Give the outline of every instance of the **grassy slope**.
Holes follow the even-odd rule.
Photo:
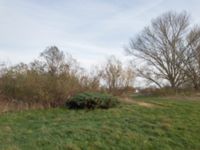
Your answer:
[[[107,110],[84,111],[84,110],[77,111],[61,109],[55,109],[35,111],[27,111],[15,113],[8,113],[0,116],[0,149],[10,150],[27,149],[33,150],[44,149],[50,150],[63,149],[72,149],[76,150],[81,149],[117,149],[121,150],[132,149],[153,149],[151,150],[160,149],[177,149],[184,150],[182,149],[199,150],[200,148],[200,102],[196,101],[180,101],[164,100],[156,98],[141,98],[137,101],[141,101],[141,100],[155,104],[155,107],[146,107],[135,104],[128,104],[130,105],[123,104],[118,107]]]

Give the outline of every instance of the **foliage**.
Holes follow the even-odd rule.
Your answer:
[[[52,107],[63,106],[67,98],[75,93],[83,91],[91,88],[95,91],[98,87],[98,80],[93,80],[93,78],[87,78],[88,83],[85,84],[86,79],[82,75],[84,70],[80,67],[76,60],[68,54],[66,55],[55,46],[48,48],[43,52],[42,52],[39,59],[32,62],[33,63],[27,64],[21,63],[15,66],[8,67],[5,71],[2,72],[0,79],[0,92],[11,99],[17,101],[28,103],[42,103],[48,107]]]
[[[116,105],[118,101],[117,98],[107,94],[97,93],[86,92],[84,93],[80,93],[74,96],[67,101],[66,104],[69,108],[74,109],[81,109],[86,108],[90,109],[99,108],[108,108],[112,107]]]

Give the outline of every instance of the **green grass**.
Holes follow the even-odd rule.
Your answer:
[[[88,150],[96,150],[100,149],[107,150],[113,149],[114,150],[130,150],[134,149],[155,150],[168,150],[172,149],[181,150],[200,150],[200,101],[172,100],[167,100],[159,98],[147,98],[141,97],[136,100],[139,101],[143,101],[154,104],[152,105],[156,107],[146,107],[135,104],[122,104],[116,108],[105,110],[101,110],[99,109],[90,111],[82,110],[77,110],[57,109],[26,111],[15,113],[7,113],[0,116],[0,149],[3,150],[44,150],[58,150],[67,149],[77,150],[81,149]]]

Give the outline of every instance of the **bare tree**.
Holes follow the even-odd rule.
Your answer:
[[[62,50],[61,52],[56,46],[50,46],[52,47],[48,47],[45,51],[40,54],[40,55],[43,59],[44,61],[44,65],[46,69],[47,67],[47,71],[52,75],[54,75],[58,74],[69,67],[65,62],[65,56]]]
[[[185,54],[185,60],[184,58],[185,68],[183,68],[187,77],[189,81],[189,83],[191,83],[194,89],[199,90],[200,88],[200,29],[199,27],[195,27],[189,34],[187,38],[188,42],[190,44]],[[195,42],[190,42],[190,41],[194,41]]]
[[[5,73],[7,69],[6,64],[2,62],[1,64],[0,62],[0,79],[1,77],[4,73]]]
[[[103,77],[103,82],[105,83],[108,88],[110,92],[130,86],[132,87],[133,86],[133,82],[135,75],[135,74],[132,68],[130,67],[126,67],[128,68],[123,67],[122,62],[115,57],[116,56],[112,56],[108,58],[106,63],[102,68],[101,73],[102,79]]]
[[[120,61],[118,60],[113,56],[109,57],[111,58],[108,58],[106,63],[104,67],[103,65],[102,74],[102,76],[108,87],[109,91],[114,91],[112,90],[116,89],[118,83],[117,83],[121,74],[122,70],[122,65]]]
[[[30,66],[30,70],[31,70],[39,74],[41,74],[45,73],[45,66],[46,66],[42,61],[38,60],[33,60],[35,61],[31,62],[29,66]]]
[[[144,61],[146,66],[150,69],[144,71],[144,69],[139,69],[139,75],[153,82],[160,87],[161,87],[163,83],[168,82],[172,88],[177,88],[181,86],[186,80],[186,76],[183,70],[185,66],[184,60],[186,51],[188,50],[189,46],[195,42],[197,38],[193,38],[187,41],[187,37],[189,33],[190,27],[189,28],[190,19],[189,15],[185,12],[178,13],[174,12],[168,12],[153,20],[150,26],[145,28],[135,39],[131,39],[130,46],[126,50],[130,56],[131,54]]]
[[[132,87],[133,87],[134,82],[135,78],[135,73],[132,67],[130,65],[128,66],[123,68],[123,71],[121,72],[121,76],[119,80],[119,86],[123,88]]]
[[[80,82],[82,87],[88,90],[92,91],[96,91],[100,90],[100,86],[101,72],[98,66],[94,66],[90,72],[85,71],[81,73],[80,78]]]

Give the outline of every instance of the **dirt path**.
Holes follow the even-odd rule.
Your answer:
[[[158,107],[158,106],[154,104],[141,101],[137,101],[133,99],[129,98],[125,97],[127,98],[120,98],[120,101],[124,103],[131,104],[136,104],[143,107],[150,108]]]

